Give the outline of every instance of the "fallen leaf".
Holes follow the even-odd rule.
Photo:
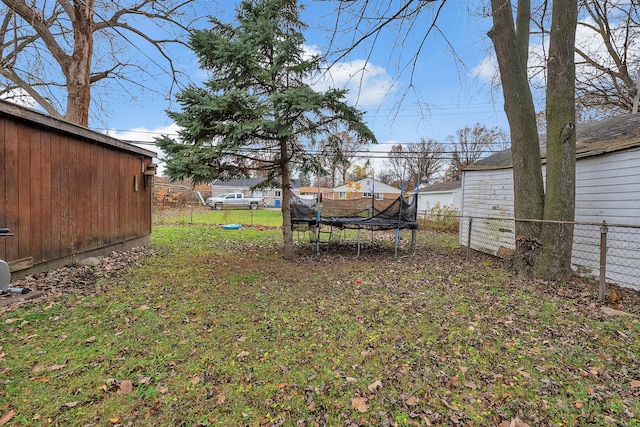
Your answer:
[[[55,364],[49,367],[48,366],[48,370],[53,371],[62,369],[67,365],[63,364]]]
[[[522,420],[517,417],[513,419],[512,419],[509,425],[511,427],[529,427],[529,425],[528,424],[523,422]]]
[[[119,418],[117,417],[112,417],[114,418],[110,418],[109,421],[113,424],[115,424],[119,422]]]
[[[152,380],[151,377],[141,377],[138,382],[140,383],[138,384],[143,384],[147,385],[151,383]]]
[[[239,360],[243,359],[244,357],[249,356],[250,353],[247,351],[242,351],[235,357]]]
[[[246,341],[247,337],[245,336],[241,336],[237,338],[238,343],[239,342],[242,342]]]
[[[477,386],[474,382],[470,381],[466,381],[468,382],[464,382],[464,384],[465,386],[474,390],[478,389],[477,388]]]
[[[218,394],[216,403],[217,403],[218,407],[219,406],[223,405],[225,403],[226,399],[225,395],[221,394]]]
[[[85,342],[91,344],[89,343],[94,343],[96,340],[97,339],[96,336],[92,336],[88,338],[87,338]]]
[[[353,407],[357,409],[359,412],[364,413],[368,411],[367,399],[363,397],[355,397],[357,398],[352,398],[351,402]]]
[[[64,404],[64,406],[71,408],[77,406],[78,402],[76,401],[72,402],[69,402]]]
[[[1,418],[0,416],[0,426],[5,424],[12,419],[15,414],[15,411],[13,410],[9,410],[9,411],[3,414]]]
[[[412,406],[416,405],[419,401],[419,397],[418,399],[417,397],[412,395],[405,400],[405,404],[408,406]]]
[[[576,408],[580,409],[581,407],[582,409],[583,403],[579,401],[575,403]]]
[[[199,383],[200,381],[200,377],[196,375],[197,376],[192,377],[190,381],[191,383],[191,384],[195,385]]]
[[[346,382],[349,383],[353,383],[357,382],[357,379],[356,378],[347,376],[348,377],[345,377]]]
[[[630,386],[634,388],[640,388],[640,380],[633,380],[630,382]]]
[[[369,391],[373,393],[374,392],[379,389],[382,389],[382,385],[381,381],[378,380],[369,385],[368,386]]]
[[[132,381],[128,380],[123,380],[121,383],[117,392],[118,395],[131,394],[133,391],[133,385]]]

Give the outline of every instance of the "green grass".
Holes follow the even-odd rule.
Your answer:
[[[248,226],[282,227],[282,217],[280,209],[263,209],[253,210],[245,209],[216,211],[207,207],[197,206],[189,207],[166,209],[154,209],[154,224],[173,225],[235,224],[240,224]]]
[[[243,221],[216,216],[221,212],[206,211],[189,225],[172,218],[155,227],[151,238],[157,255],[103,281],[93,294],[62,293],[42,302],[22,306],[0,316],[0,415],[14,411],[7,425],[114,426],[166,426],[461,425],[494,426],[519,416],[530,425],[638,425],[640,411],[639,322],[630,318],[602,319],[596,308],[562,297],[537,283],[517,280],[489,258],[477,257],[469,263],[451,235],[420,232],[417,256],[393,257],[393,250],[363,248],[361,259],[355,260],[353,248],[316,257],[309,244],[298,244],[296,262],[282,260],[280,230],[246,226],[234,231],[223,230],[218,224]]]

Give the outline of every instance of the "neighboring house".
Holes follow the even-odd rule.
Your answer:
[[[155,153],[70,123],[0,100],[0,213],[0,227],[8,227],[15,236],[0,238],[0,258],[8,262],[16,277],[48,270],[91,256],[97,256],[147,243],[151,232],[151,197],[155,165],[151,163]]]
[[[317,200],[319,194],[320,201],[322,201],[322,193],[328,189],[325,187],[308,187],[304,186],[306,187],[300,187],[300,191],[299,195],[303,198]]]
[[[348,200],[364,198],[375,198],[376,201],[389,200],[393,200],[397,199],[401,192],[401,190],[371,178],[366,178],[348,183],[332,188],[326,190],[321,193],[324,200]]]
[[[211,185],[212,196],[234,192],[241,192],[247,196],[264,198],[266,206],[279,208],[281,206],[282,194],[282,189],[269,187],[251,190],[263,182],[266,178],[248,178],[226,181],[216,180]],[[300,181],[296,179],[291,180],[292,187],[292,191],[295,195],[300,193]]]
[[[445,209],[450,212],[459,213],[461,206],[461,189],[462,181],[448,181],[420,187],[418,194],[418,203],[417,208],[418,212],[418,216],[430,214],[432,210]]]
[[[600,224],[604,221],[610,224],[640,226],[640,113],[577,126],[577,144],[575,221]],[[506,150],[480,160],[463,170],[462,199],[461,216],[473,218],[471,245],[473,249],[496,255],[505,250],[513,250],[515,241],[513,221],[498,222],[483,220],[484,217],[501,218],[514,218],[513,174],[510,151]],[[631,266],[621,264],[625,258],[620,247],[632,250],[640,250],[640,242],[637,238],[631,239],[624,232],[610,233],[607,242],[609,249],[607,253],[607,280],[623,285],[640,289],[640,263],[636,262]],[[575,226],[572,262],[573,269],[582,274],[597,276],[599,269],[599,242],[600,236],[597,225],[577,225]],[[466,245],[468,230],[467,222],[463,218],[460,229],[460,243]],[[543,160],[547,152],[544,144],[542,150]]]

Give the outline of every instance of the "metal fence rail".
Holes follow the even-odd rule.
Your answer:
[[[572,268],[579,276],[595,278],[601,285],[601,299],[604,299],[604,287],[606,282],[640,290],[640,226],[620,224],[596,223],[575,221],[574,226],[574,236],[572,256]],[[503,257],[511,253],[515,248],[515,229],[516,219],[501,217],[467,217],[460,217],[460,244],[474,250]]]

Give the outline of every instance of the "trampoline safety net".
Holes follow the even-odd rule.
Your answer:
[[[329,200],[325,199],[322,203],[318,212],[315,200],[309,200],[293,195],[291,199],[291,215],[293,224],[306,223],[310,226],[320,224],[341,228],[380,230],[401,229],[417,229],[417,197],[413,194],[405,198],[401,196],[394,200],[373,200],[369,198],[362,198],[346,200]]]

